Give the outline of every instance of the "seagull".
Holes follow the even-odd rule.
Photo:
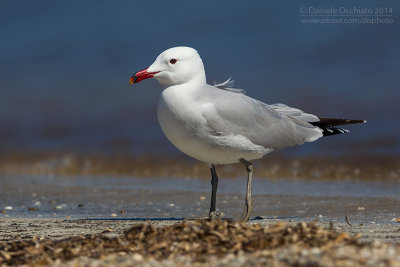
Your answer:
[[[292,146],[315,141],[322,137],[345,133],[350,131],[335,126],[348,124],[365,123],[365,120],[358,120],[323,118],[283,104],[266,104],[244,94],[244,90],[232,88],[232,82],[229,78],[226,82],[212,85],[207,84],[204,66],[201,58],[195,49],[182,46],[168,49],[161,53],[149,67],[135,73],[130,79],[130,84],[138,83],[142,80],[155,77],[164,88],[159,99],[157,111],[158,120],[163,132],[171,143],[184,154],[208,164],[211,171],[211,182],[212,188],[209,218],[213,220],[221,215],[216,210],[216,199],[218,183],[218,178],[215,166],[221,164],[230,164],[241,162],[246,167],[247,175],[247,187],[244,208],[238,220],[245,222],[249,220],[252,209],[252,190],[253,166],[250,161],[259,159],[271,152]]]

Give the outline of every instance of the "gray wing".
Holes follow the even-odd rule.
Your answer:
[[[273,109],[277,112],[288,117],[290,117],[298,119],[305,122],[316,122],[320,120],[319,117],[315,116],[316,115],[306,113],[299,109],[287,106],[287,105],[279,103],[276,104],[269,105],[269,107]]]
[[[232,135],[243,136],[255,144],[270,149],[280,149],[286,147],[313,141],[321,137],[323,131],[307,122],[318,120],[316,116],[289,107],[281,104],[271,106],[249,97],[245,95],[217,89],[211,86],[207,86],[202,97],[204,101],[208,103],[204,109],[203,114],[208,126],[215,135],[223,136]]]

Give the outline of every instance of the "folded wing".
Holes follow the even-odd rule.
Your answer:
[[[318,121],[318,117],[303,112],[297,109],[290,108],[281,104],[277,106],[271,106],[242,94],[217,89],[211,86],[205,90],[203,97],[208,103],[203,111],[203,115],[207,123],[207,127],[214,133],[214,137],[220,140],[224,140],[223,137],[229,135],[244,137],[254,144],[265,148],[274,150],[307,142],[311,142],[323,136],[321,129],[312,125],[307,121]],[[213,90],[213,93],[207,93],[207,90]],[[226,143],[226,146],[235,145]]]

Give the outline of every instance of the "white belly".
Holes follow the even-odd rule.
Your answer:
[[[240,158],[244,158],[247,160],[258,159],[267,153],[257,153],[233,148],[235,147],[224,146],[220,146],[210,142],[206,138],[202,138],[194,132],[193,127],[187,127],[187,124],[184,122],[185,118],[178,114],[188,114],[184,112],[192,112],[191,121],[198,119],[200,124],[200,120],[202,120],[201,114],[192,114],[197,111],[196,106],[185,106],[185,101],[181,101],[178,103],[172,103],[169,101],[175,98],[170,96],[164,91],[159,100],[157,114],[160,125],[165,135],[173,145],[181,151],[189,156],[204,162],[214,164],[228,164],[238,162]],[[183,112],[182,109],[186,109]],[[197,118],[196,115],[200,115]]]

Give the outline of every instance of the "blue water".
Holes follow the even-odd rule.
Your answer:
[[[246,88],[247,94],[268,103],[282,102],[322,116],[368,119],[368,125],[351,126],[352,134],[293,149],[293,153],[327,150],[337,153],[357,152],[362,153],[400,153],[399,123],[400,43],[400,1],[254,1],[250,2],[196,1],[142,1],[0,1],[0,150],[27,149],[45,149],[99,152],[120,150],[136,153],[178,152],[172,148],[158,127],[155,112],[160,87],[155,80],[149,80],[134,86],[127,84],[131,74],[150,65],[158,54],[169,47],[180,45],[192,46],[198,50],[204,61],[209,82],[223,80],[232,76],[238,88]],[[301,9],[331,7],[362,8],[391,7],[393,23],[377,24],[302,24]]]

